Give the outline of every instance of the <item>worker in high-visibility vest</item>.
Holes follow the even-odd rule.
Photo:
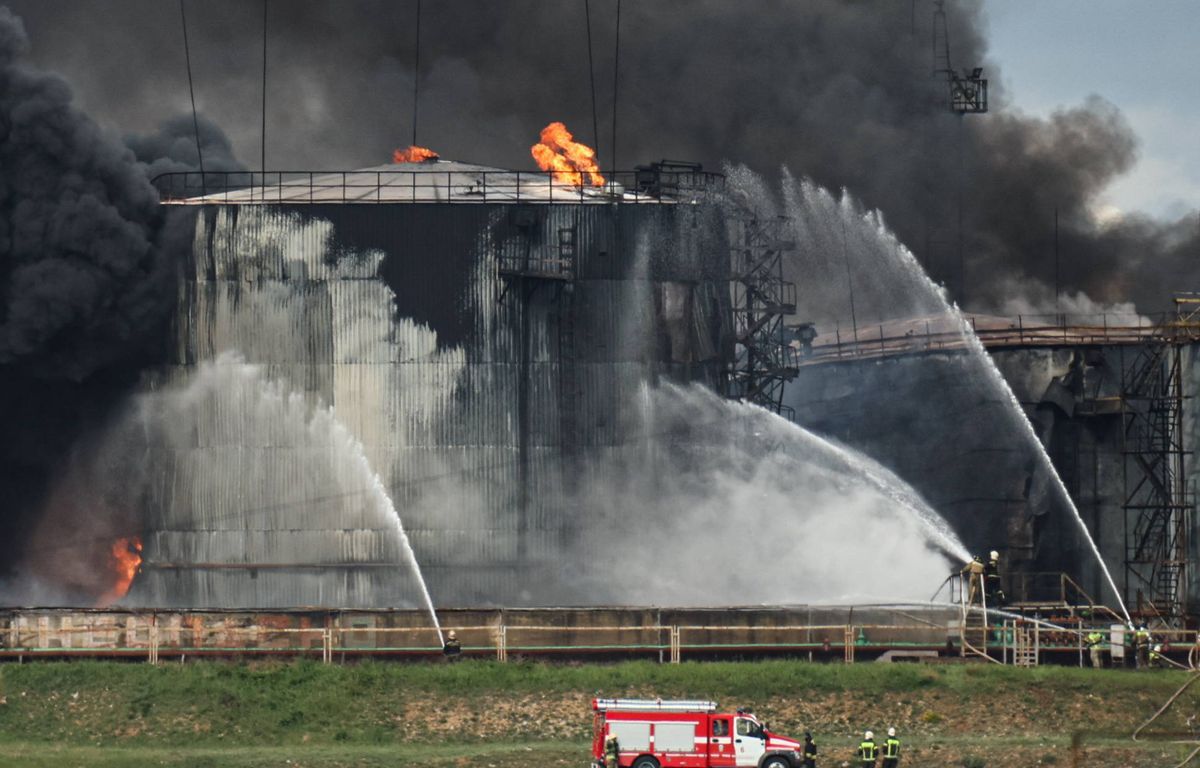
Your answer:
[[[1163,646],[1160,644],[1155,644],[1149,652],[1149,666],[1154,668],[1165,667],[1167,664],[1163,655]]]
[[[874,740],[873,732],[866,731],[863,739],[858,748],[857,754],[862,768],[875,768],[878,755],[878,747]]]
[[[616,734],[610,733],[606,738],[604,751],[606,768],[618,768],[619,764],[619,744]]]
[[[1136,668],[1141,669],[1147,668],[1149,663],[1149,653],[1151,642],[1151,635],[1145,623],[1142,623],[1136,630],[1134,634],[1134,640],[1135,660]]]
[[[883,757],[882,764],[883,768],[897,768],[899,762],[900,752],[900,742],[896,735],[896,729],[893,727],[889,727],[886,739],[883,746]]]
[[[1094,669],[1103,667],[1104,638],[1103,633],[1097,630],[1093,630],[1087,634],[1085,639],[1089,652],[1091,665]]]

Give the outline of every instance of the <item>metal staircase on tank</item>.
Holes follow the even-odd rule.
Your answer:
[[[1188,399],[1183,382],[1183,346],[1200,338],[1200,295],[1182,294],[1175,296],[1176,316],[1162,323],[1128,360],[1121,350],[1121,409],[1124,482],[1126,601],[1136,605],[1138,612],[1153,613],[1172,626],[1182,623],[1188,600],[1188,537],[1195,510],[1194,495],[1187,482],[1189,453],[1185,444],[1184,401]]]
[[[797,248],[791,237],[792,220],[778,216],[766,216],[734,204],[726,217],[730,240],[730,281],[735,349],[726,374],[726,396],[755,404],[785,416],[790,409],[783,404],[784,385],[798,374],[797,355],[785,332],[784,318],[796,313],[796,285],[784,278],[784,259]]]

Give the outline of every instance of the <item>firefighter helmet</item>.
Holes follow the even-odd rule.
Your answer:
[[[896,733],[896,731],[895,727],[889,727],[887,733],[888,737],[895,737]]]
[[[997,551],[993,550],[990,553],[990,559],[993,560],[998,560],[999,558],[999,554]]]
[[[866,740],[873,740],[874,736],[873,732],[869,730],[865,732],[864,736]]]

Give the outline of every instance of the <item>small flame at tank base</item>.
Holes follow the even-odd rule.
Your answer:
[[[110,572],[115,578],[115,582],[111,588],[98,599],[96,606],[101,608],[109,606],[127,594],[134,578],[140,570],[143,544],[139,536],[118,538],[113,544],[110,552],[109,565]]]

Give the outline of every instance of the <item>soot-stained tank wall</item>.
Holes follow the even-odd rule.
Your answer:
[[[728,340],[727,248],[719,212],[698,206],[648,205],[383,205],[208,206],[198,215],[193,257],[182,278],[175,362],[147,383],[148,391],[191,386],[213,364],[253,367],[260,378],[290,393],[300,393],[311,415],[327,407],[358,443],[399,512],[436,603],[444,605],[587,602],[558,588],[559,558],[575,534],[570,493],[588,458],[620,450],[638,430],[635,402],[641,387],[662,377],[717,386]],[[225,402],[219,393],[182,419],[188,448],[174,450],[172,477],[163,483],[150,512],[145,569],[129,599],[154,604],[243,606],[322,605],[368,606],[413,603],[415,592],[394,585],[409,578],[395,528],[383,514],[365,512],[353,460],[330,482],[333,494],[310,477],[304,503],[280,504],[296,495],[295,441],[306,442],[306,466],[319,463],[322,437],[254,433],[259,404]],[[519,256],[536,265],[570,252],[573,281],[504,274],[500,266]],[[270,534],[246,537],[247,520]]]

